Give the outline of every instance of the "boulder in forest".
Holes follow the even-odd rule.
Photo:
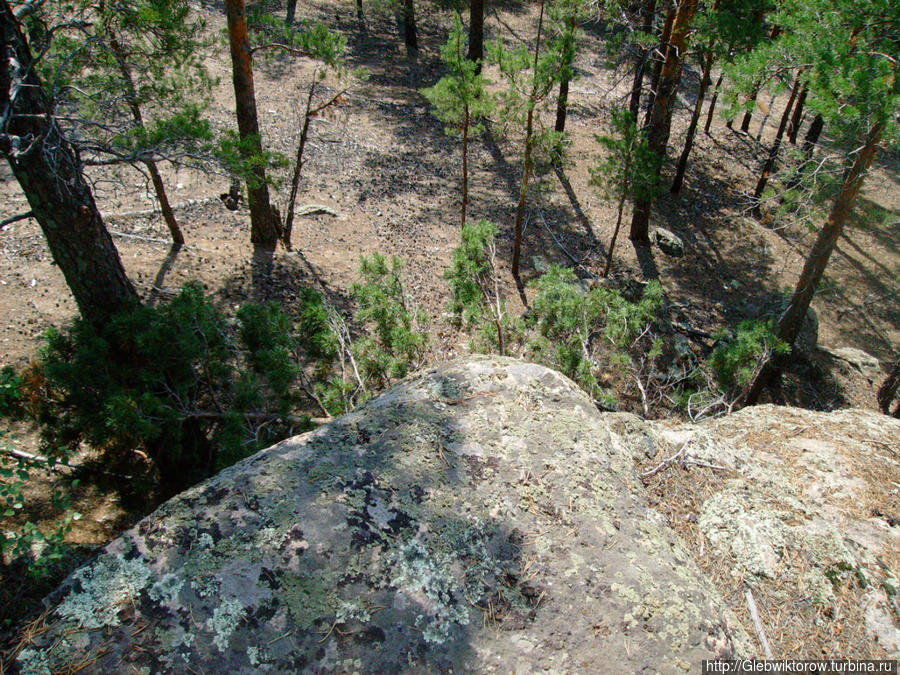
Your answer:
[[[372,672],[600,672],[615,664],[616,672],[695,672],[701,659],[751,654],[749,638],[657,511],[647,508],[629,447],[609,427],[588,396],[564,376],[540,366],[494,357],[472,357],[450,362],[406,380],[350,414],[256,454],[169,501],[109,545],[92,562],[75,572],[51,598],[45,630],[34,631],[17,662],[24,672],[57,671],[76,665],[92,673],[276,672],[317,673]]]

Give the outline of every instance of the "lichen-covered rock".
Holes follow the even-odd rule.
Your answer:
[[[754,406],[725,417],[695,425],[669,426],[657,423],[646,425],[645,434],[658,435],[661,457],[679,447],[687,460],[724,468],[701,482],[694,470],[682,473],[660,495],[678,493],[691,512],[686,515],[699,531],[698,542],[710,544],[705,556],[728,568],[736,586],[751,584],[765,601],[767,593],[779,593],[772,603],[791,606],[794,617],[805,612],[810,624],[824,616],[835,634],[829,639],[828,655],[859,656],[854,639],[880,650],[869,656],[900,657],[900,599],[895,578],[900,565],[900,420],[864,410],[843,410],[826,413],[769,405]],[[719,589],[743,602],[743,595]],[[770,626],[775,634],[783,632],[781,626]],[[702,548],[691,552],[702,557]]]
[[[18,658],[22,672],[39,673],[84,666],[83,672],[365,673],[438,672],[474,673],[695,672],[701,659],[750,654],[749,640],[659,515],[647,507],[633,472],[633,451],[608,429],[588,397],[566,378],[543,367],[500,358],[473,357],[452,362],[405,381],[358,410],[316,430],[263,451],[173,499],[111,544],[89,565],[79,570],[53,595],[48,630],[37,635]]]

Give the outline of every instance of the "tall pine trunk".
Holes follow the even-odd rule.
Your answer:
[[[641,53],[635,72],[632,85],[629,109],[634,119],[637,120],[639,116],[640,104],[640,100],[643,88],[643,82],[648,59],[652,49],[643,49]],[[653,23],[655,16],[656,0],[645,0],[642,10],[642,16],[643,20],[641,30],[643,33],[648,34],[652,31]]]
[[[403,0],[403,34],[407,55],[411,58],[416,56],[418,49],[414,0]]]
[[[648,99],[647,109],[647,113],[645,121],[645,127],[650,124],[650,118],[660,84],[663,69],[669,49],[672,31],[677,11],[675,6],[671,6],[668,10],[661,35],[659,45],[654,60],[654,68],[651,87]]]
[[[696,133],[706,92],[711,82],[710,74],[713,61],[713,57],[711,49],[712,40],[704,57],[704,64],[695,106],[687,133],[683,150],[679,159],[674,179],[670,190],[672,194],[677,194],[681,188],[686,170],[688,160]]]
[[[795,145],[798,132],[802,122],[802,117],[806,100],[808,93],[808,86],[805,85],[800,94],[795,107],[791,120],[789,124],[788,133],[789,142]]]
[[[834,202],[828,218],[817,238],[806,260],[788,308],[778,321],[778,337],[792,347],[801,330],[810,305],[844,225],[854,206],[868,170],[875,156],[884,127],[884,122],[878,122],[868,132],[865,143],[845,177],[841,190]],[[770,364],[764,368],[747,389],[744,402],[749,405],[755,404],[764,389],[780,372],[779,364]]]
[[[659,173],[666,153],[676,92],[681,78],[683,57],[688,33],[697,8],[698,0],[683,0],[673,22],[670,41],[653,105],[648,115],[648,147],[660,159],[655,170]],[[645,196],[635,200],[629,238],[637,244],[645,245],[649,243],[649,223],[652,200]]]
[[[62,134],[53,117],[53,107],[36,72],[28,44],[7,1],[0,0],[0,31],[3,53],[0,57],[0,113],[0,153],[7,160],[29,203],[34,217],[41,227],[54,260],[62,272],[84,319],[99,327],[113,314],[137,303],[137,293],[126,275],[117,251],[107,230],[82,172],[82,166],[75,149]]]
[[[480,73],[482,64],[484,58],[483,37],[484,15],[484,0],[471,0],[470,7],[469,43],[467,59],[477,63],[476,72]]]
[[[527,111],[525,144],[523,160],[523,176],[514,227],[514,238],[512,268],[512,273],[515,278],[519,277],[523,225],[528,185],[532,170],[534,110],[536,106],[537,86],[537,70],[545,4],[543,0],[541,2],[533,68],[533,83]]]
[[[286,7],[286,18],[285,22],[288,27],[292,26],[294,22],[297,3],[297,0],[288,0]]]
[[[758,215],[760,207],[759,202],[761,196],[764,191],[778,155],[785,130],[789,121],[793,106],[800,90],[799,72],[795,79],[789,100],[782,115],[775,139],[762,169],[761,174],[754,192],[754,199],[757,203],[754,207],[754,213]]]
[[[253,164],[247,183],[248,197],[251,219],[251,242],[260,246],[274,248],[279,238],[280,224],[276,220],[270,201],[265,167],[259,160],[263,155],[263,151],[257,115],[252,67],[252,60],[247,31],[247,20],[244,0],[225,0],[235,96],[237,121],[243,159]]]
[[[704,128],[704,133],[709,134],[714,112],[716,107],[717,100],[724,74],[724,71],[718,77],[710,103]]]
[[[174,244],[183,245],[185,241],[168,199],[163,181],[155,161],[145,159],[144,164],[150,175],[164,221],[170,232]],[[144,129],[144,124],[135,86],[125,53],[115,36],[111,36],[110,44],[125,85],[125,97],[137,128]]]
[[[564,133],[567,113],[569,86],[573,73],[573,66],[575,58],[575,43],[577,24],[575,9],[569,18],[569,31],[566,35],[562,50],[563,54],[563,61],[560,65],[561,77],[556,111],[555,132]]]

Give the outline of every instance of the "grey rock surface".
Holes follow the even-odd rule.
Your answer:
[[[705,554],[728,568],[737,586],[751,585],[759,595],[770,594],[771,602],[791,605],[796,613],[804,611],[815,617],[830,617],[834,624],[857,612],[862,639],[880,647],[891,658],[900,658],[900,599],[896,574],[900,563],[900,420],[866,410],[848,409],[827,413],[770,405],[756,405],[728,416],[694,425],[649,424],[649,434],[656,437],[663,457],[678,448],[689,463],[694,460],[723,467],[710,487],[684,471],[679,488],[694,494],[690,501],[697,506],[692,514],[708,547]],[[849,634],[836,636],[832,653],[854,656]],[[693,556],[705,555],[701,550],[691,550]]]
[[[587,396],[569,380],[547,368],[502,358],[472,357],[447,363],[400,383],[365,406],[310,433],[283,442],[241,462],[170,501],[106,547],[99,556],[73,574],[51,598],[48,626],[19,656],[18,665],[27,674],[82,667],[84,673],[401,673],[405,672],[504,673],[653,673],[698,672],[700,659],[753,654],[748,637],[658,513],[648,508],[634,470],[634,455],[648,452],[645,440],[633,448],[609,427]]]

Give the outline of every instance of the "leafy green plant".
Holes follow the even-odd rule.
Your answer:
[[[445,274],[450,286],[451,296],[449,307],[459,324],[476,335],[473,346],[478,351],[498,351],[502,356],[507,353],[512,339],[521,334],[521,326],[509,315],[499,287],[496,248],[497,226],[486,220],[482,220],[477,223],[468,223],[461,229],[461,244],[454,250],[452,266]]]
[[[4,366],[0,371],[0,418],[8,418],[15,419],[19,417],[23,414],[23,379],[12,366]]]
[[[41,429],[43,450],[49,457],[70,456],[84,443],[98,451],[101,471],[133,476],[130,482],[118,485],[140,499],[157,486],[164,497],[180,490],[287,434],[288,427],[305,421],[287,417],[301,391],[296,385],[300,368],[291,355],[298,347],[283,312],[273,305],[244,307],[230,323],[195,284],[189,284],[172,300],[158,307],[138,306],[118,314],[100,329],[80,319],[67,329],[49,331],[39,366],[43,383],[36,417]]]
[[[314,384],[308,385],[308,390],[327,414],[339,414],[352,409],[369,399],[373,392],[388,385],[392,381],[406,376],[410,370],[422,364],[428,343],[425,314],[416,305],[405,289],[402,276],[403,261],[396,257],[389,259],[376,252],[372,257],[362,257],[360,265],[360,281],[352,286],[351,293],[357,304],[353,320],[360,330],[354,331],[336,309],[317,290],[308,290],[301,298],[301,327],[309,344],[310,354],[314,360]]]
[[[447,135],[460,135],[462,139],[462,193],[461,226],[465,226],[468,200],[468,147],[470,133],[480,133],[484,128],[476,121],[493,110],[493,101],[486,87],[490,82],[479,72],[481,64],[467,59],[465,52],[466,33],[460,18],[457,13],[448,41],[441,50],[442,58],[448,73],[432,87],[420,91],[435,107],[437,116],[445,125]]]
[[[663,306],[662,288],[656,281],[648,284],[639,300],[631,302],[615,289],[599,287],[588,290],[579,285],[573,270],[552,264],[550,269],[533,283],[537,291],[529,320],[539,333],[528,345],[535,359],[560,370],[578,383],[593,396],[605,404],[610,404],[609,392],[602,387],[598,376],[601,368],[609,369],[611,373],[628,374],[636,381],[644,402],[645,412],[649,413],[645,383],[653,362],[661,353],[661,340],[653,334],[651,328]]]
[[[747,320],[740,323],[734,336],[716,347],[709,359],[709,364],[720,386],[733,394],[738,392],[748,385],[758,373],[760,368],[776,354],[784,355],[790,352],[790,346],[777,338],[774,321]]]
[[[58,486],[50,494],[50,505],[55,511],[63,513],[62,518],[52,525],[48,532],[41,531],[31,519],[20,522],[19,514],[27,507],[25,492],[30,483],[40,474],[53,474],[58,465],[56,459],[51,457],[46,463],[23,455],[14,456],[10,444],[1,441],[6,432],[0,431],[0,564],[8,564],[15,560],[26,560],[28,565],[28,572],[31,576],[39,578],[47,574],[51,566],[66,555],[65,536],[71,531],[73,522],[82,516],[71,509],[71,494]],[[74,479],[70,485],[71,490],[77,488],[78,480]]]

